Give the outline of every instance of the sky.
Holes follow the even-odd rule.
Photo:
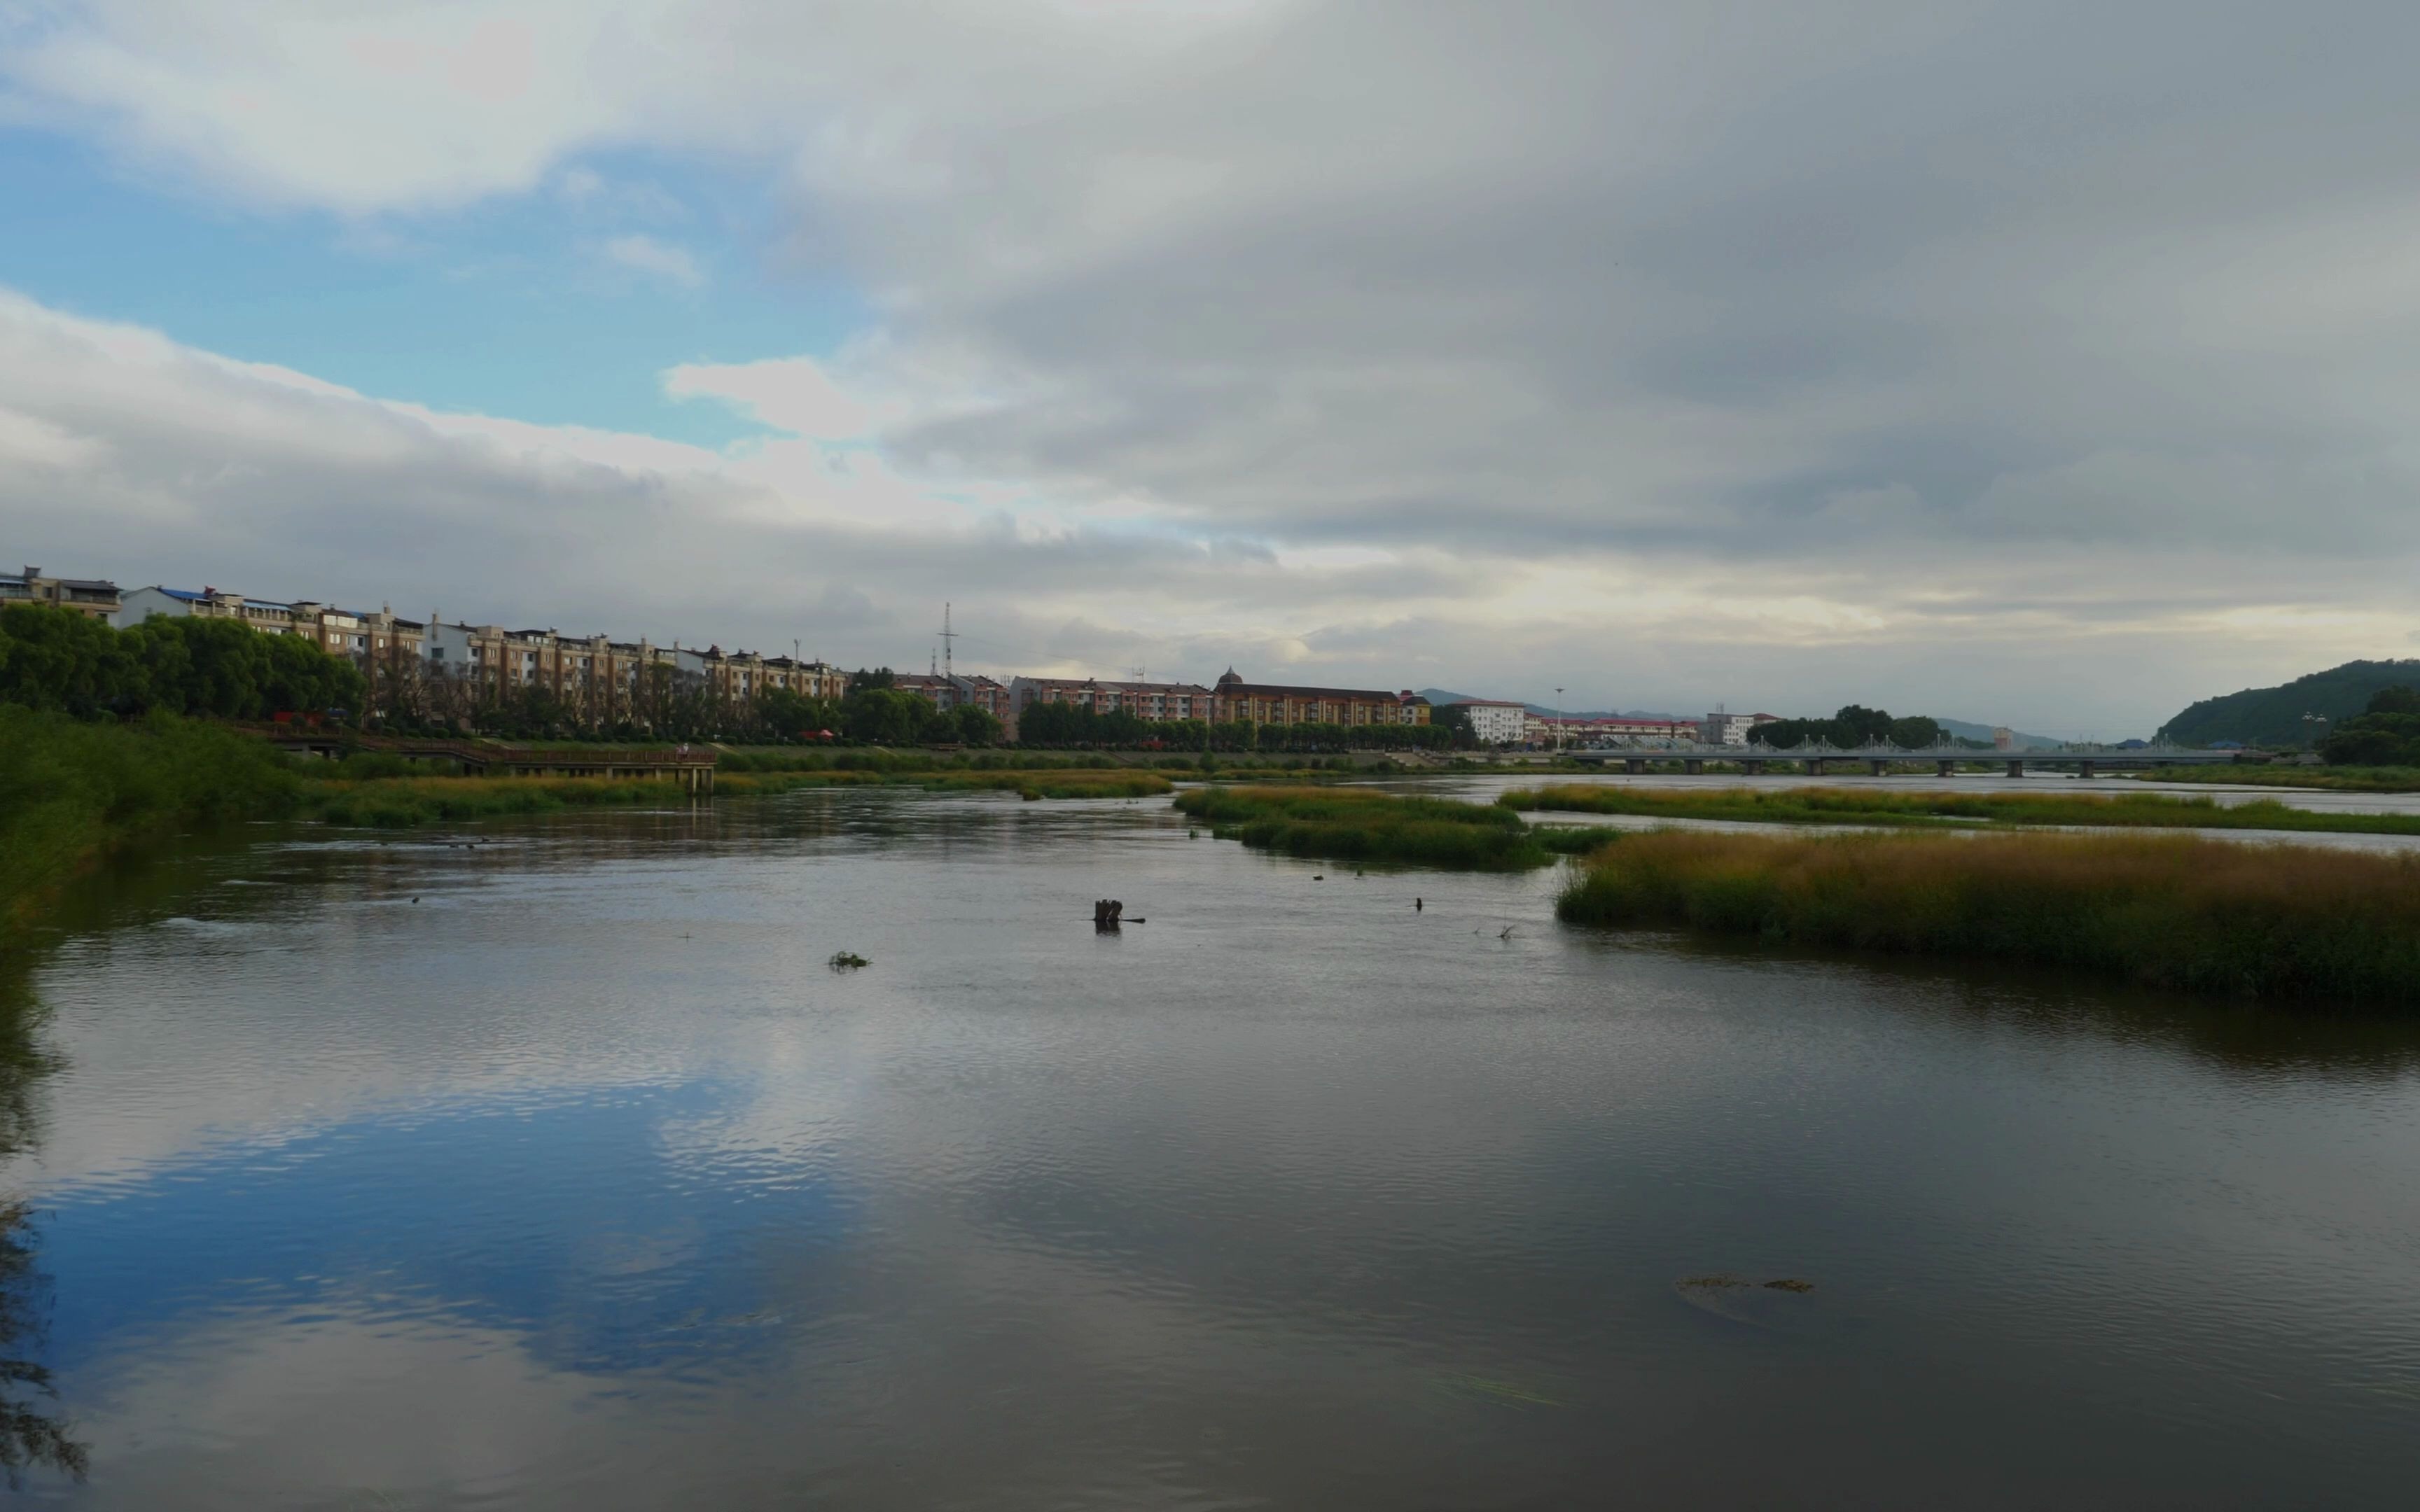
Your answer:
[[[2412,586],[2420,551],[2420,98],[2407,85],[2420,9],[2382,4],[1512,0],[0,0],[0,548],[49,571],[506,624],[923,667],[949,604],[960,670],[1447,687],[1568,706],[1824,713],[1846,702],[2100,738],[2147,733],[2191,701],[2362,657],[2420,656]]]

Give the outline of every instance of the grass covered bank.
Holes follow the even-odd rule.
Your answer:
[[[69,875],[115,850],[207,821],[293,813],[302,803],[302,784],[281,755],[263,743],[210,723],[161,715],[132,724],[92,723],[14,705],[0,705],[0,940],[30,922],[36,909]]]
[[[724,796],[752,795],[805,788],[890,786],[913,787],[927,791],[1015,791],[1030,800],[1155,796],[1173,791],[1173,782],[1157,772],[1132,767],[1103,770],[865,771],[717,772],[716,792]]]
[[[2086,968],[2149,986],[2266,999],[2335,999],[2420,1007],[2420,858],[2242,844],[2186,836],[1951,835],[1769,836],[1663,830],[1626,837],[1590,856],[1558,902],[1559,918],[1578,924],[1681,925],[1812,945]]]
[[[2158,794],[2068,794],[1917,792],[1847,788],[1778,787],[1686,790],[1568,785],[1518,790],[1502,795],[1497,801],[1509,809],[1565,810],[1665,818],[1784,824],[1814,824],[1918,827],[1971,827],[1981,825],[2259,830],[2338,833],[2420,834],[2420,815],[2314,812],[2265,798],[2226,807],[2211,798]]]
[[[2281,763],[2273,764],[2180,767],[2158,773],[2136,774],[2139,780],[2171,783],[2220,784],[2312,790],[2382,793],[2420,792],[2420,766],[2323,766]]]
[[[1475,870],[1526,870],[1604,844],[1606,831],[1531,827],[1504,807],[1334,787],[1247,787],[1193,790],[1177,795],[1175,808],[1209,825],[1215,836],[1299,857]]]

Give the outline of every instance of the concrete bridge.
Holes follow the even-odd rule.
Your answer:
[[[2227,750],[2191,749],[2156,745],[2128,748],[2111,746],[2078,745],[2003,750],[1943,747],[1906,748],[1880,745],[1853,748],[1810,745],[1780,749],[1757,745],[1727,746],[1678,743],[1668,748],[1620,748],[1570,750],[1563,754],[1580,762],[1610,765],[1617,763],[1633,775],[1648,772],[1651,764],[1680,766],[1690,775],[1702,774],[1709,763],[1730,763],[1756,774],[1778,767],[1801,766],[1809,775],[1823,776],[1827,763],[1862,763],[1870,775],[1883,776],[1892,765],[1932,764],[1939,777],[1951,777],[1960,764],[2005,764],[2009,777],[2021,779],[2028,767],[2068,767],[2088,778],[2104,769],[2266,764],[2266,755]]]
[[[458,739],[373,736],[340,730],[273,726],[265,731],[266,738],[281,748],[336,757],[357,750],[457,762],[465,774],[556,777],[605,777],[624,779],[662,778],[679,781],[694,795],[711,795],[717,752],[706,745],[656,748],[597,746],[545,748]]]

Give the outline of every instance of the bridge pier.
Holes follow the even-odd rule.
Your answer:
[[[2095,764],[2087,760],[2080,763],[2080,776],[2085,779],[2092,779],[2095,775]]]
[[[1823,764],[1821,759],[1809,758],[1805,763],[1807,776],[1821,778],[1823,774]]]
[[[1937,776],[1945,779],[1953,776],[1955,764],[1949,761],[1944,760],[1937,763]]]
[[[1871,760],[1868,763],[1869,776],[1881,777],[1885,774],[1886,763],[1881,759]]]
[[[2024,763],[2020,760],[2010,760],[2008,764],[2008,775],[2011,778],[2023,778],[2024,774]]]
[[[1647,769],[1647,762],[1641,758],[1627,758],[1624,763],[1625,771],[1630,775],[1644,775]]]
[[[1684,760],[1684,772],[1688,775],[1703,775],[1705,767],[1704,762],[1700,759],[1693,759]]]

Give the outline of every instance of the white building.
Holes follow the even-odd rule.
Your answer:
[[[1743,747],[1749,743],[1749,731],[1758,725],[1777,721],[1778,717],[1765,713],[1732,715],[1718,709],[1699,724],[1699,737],[1702,744]]]
[[[1494,745],[1518,744],[1525,739],[1528,716],[1526,704],[1516,702],[1468,700],[1451,705],[1467,711],[1474,735],[1481,744]]]

